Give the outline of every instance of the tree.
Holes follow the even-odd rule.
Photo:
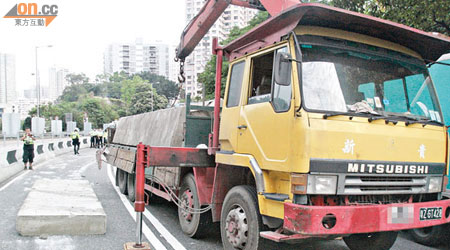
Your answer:
[[[204,70],[202,73],[198,74],[198,81],[204,84],[205,91],[206,95],[205,98],[208,99],[214,99],[215,87],[216,62],[216,56],[214,55],[206,65]],[[222,67],[221,82],[221,97],[223,97],[224,96],[226,80],[228,72],[229,67],[229,63],[226,59],[225,61],[224,59]]]
[[[198,74],[198,81],[204,84],[205,91],[206,95],[206,99],[210,99],[214,98],[215,84],[216,62],[216,56],[212,56],[212,57],[205,67],[204,72]],[[229,43],[239,37],[243,35],[254,27],[261,23],[269,18],[269,14],[266,12],[259,12],[249,23],[249,25],[243,28],[233,27],[230,32],[227,39],[220,44],[225,45]],[[225,96],[224,95],[226,79],[228,72],[229,67],[229,63],[225,57],[222,65],[221,84],[221,97]]]
[[[331,0],[330,4],[337,7],[371,15],[403,24],[429,32],[437,32],[450,35],[450,5],[448,0],[365,0]]]
[[[61,117],[62,113],[62,111],[60,107],[51,103],[48,103],[50,104],[40,106],[40,116],[43,117],[50,119],[54,118],[56,116]],[[37,114],[37,108],[35,107],[29,111],[29,115],[33,115],[32,116]]]
[[[129,79],[122,81],[121,85],[121,98],[129,108],[130,104],[131,106],[131,100],[136,91],[137,86],[142,84],[147,83],[147,82],[142,79],[142,78],[138,76],[135,76],[131,79]]]
[[[48,104],[40,106],[40,116],[45,118],[48,120],[52,120],[56,116],[60,117],[60,119],[64,119],[66,113],[72,113],[73,121],[77,122],[77,126],[81,129],[83,129],[84,123],[83,125],[84,113],[87,113],[90,121],[94,127],[102,127],[103,123],[108,123],[118,118],[119,116],[116,110],[115,106],[108,103],[104,100],[98,97],[91,97],[85,96],[77,102],[67,102],[65,101],[58,104]],[[29,115],[36,115],[36,108],[33,108],[29,113]],[[27,126],[27,121],[26,119],[24,127]],[[31,125],[31,117],[30,119],[30,127]]]
[[[82,84],[85,89],[86,89],[88,93],[92,93],[94,96],[98,96],[105,97],[107,94],[106,85],[104,84],[99,84],[86,83]]]
[[[31,117],[28,116],[25,120],[23,125],[22,130],[26,130],[24,129],[29,128],[31,129],[31,121],[32,121]]]
[[[104,74],[97,74],[95,78],[95,82],[98,83],[104,83],[108,82],[111,76],[111,75],[106,73]]]
[[[84,98],[78,106],[78,110],[82,111],[82,113],[86,112],[88,114],[89,120],[92,123],[93,127],[102,127],[104,123],[109,123],[115,120],[119,117],[116,111],[112,107],[112,106],[106,103],[106,101],[99,98]]]
[[[121,82],[130,78],[126,72],[124,71],[119,72],[121,73],[117,72],[113,72],[115,73],[109,77],[109,82]]]
[[[80,96],[88,95],[88,91],[84,85],[80,84],[75,84],[69,86],[64,89],[63,93],[58,99],[59,102],[63,101],[66,102],[74,102],[79,100]]]
[[[120,82],[106,82],[108,83],[104,83],[106,90],[106,97],[110,98],[119,99],[121,98],[122,91],[121,93],[122,83]]]
[[[131,115],[138,114],[146,112],[154,111],[166,108],[168,103],[168,99],[165,96],[157,94],[154,88],[153,88],[148,84],[140,84],[136,86],[136,93],[132,96],[131,100],[131,104],[129,112]]]
[[[90,80],[89,79],[84,73],[78,73],[80,74],[74,73],[70,73],[66,75],[65,79],[69,82],[72,84],[70,85],[77,84],[86,83]]]
[[[180,89],[176,83],[167,79],[166,77],[150,73],[151,72],[143,72],[136,74],[138,76],[152,84],[158,94],[163,95],[168,99],[173,99],[177,97],[179,93]]]

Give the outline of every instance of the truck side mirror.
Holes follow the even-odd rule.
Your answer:
[[[275,57],[274,68],[274,77],[275,83],[284,86],[289,86],[290,84],[292,67],[291,58],[290,54],[285,52],[278,52]]]

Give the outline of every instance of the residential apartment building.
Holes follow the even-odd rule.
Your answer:
[[[123,71],[129,74],[133,74],[141,72],[148,72],[169,78],[169,45],[159,42],[147,43],[140,39],[136,39],[136,41],[132,43],[118,43],[110,44],[106,49],[104,53],[104,74],[112,74],[115,72],[119,72]]]
[[[250,9],[232,5],[230,5],[216,22],[205,36],[200,42],[190,56],[186,58],[185,65],[185,71],[186,79],[185,86],[186,94],[191,94],[191,96],[197,96],[202,94],[202,84],[198,82],[197,77],[199,73],[203,72],[208,61],[210,60],[212,52],[212,41],[213,37],[217,37],[221,41],[226,39],[231,29],[236,26],[240,28],[247,26],[250,20],[257,14],[258,10]],[[186,0],[186,23],[188,23],[197,15],[204,4],[206,0]]]
[[[5,105],[10,104],[15,101],[17,97],[16,94],[16,83],[15,56],[11,54],[0,53],[0,104]]]
[[[60,96],[61,96],[64,90],[69,84],[69,83],[66,79],[67,74],[69,74],[69,70],[64,68],[54,67],[53,67],[49,69],[49,83],[48,90],[43,89],[42,92],[47,92],[46,96],[45,93],[41,93],[41,96],[46,97],[51,100],[55,100]]]

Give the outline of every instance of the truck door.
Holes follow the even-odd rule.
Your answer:
[[[241,100],[244,75],[245,67],[245,60],[244,60],[233,63],[230,67],[230,71],[228,79],[225,97],[225,102],[222,106],[219,139],[221,151],[236,152],[237,146],[237,130]]]
[[[240,111],[239,123],[237,127],[238,133],[238,152],[240,153],[253,155],[263,169],[285,170],[289,169],[286,163],[290,150],[290,137],[294,116],[294,111],[292,97],[292,83],[288,86],[282,86],[274,83],[273,77],[274,61],[276,53],[281,52],[288,52],[288,47],[285,45],[274,49],[257,54],[251,58],[250,75],[247,88],[243,88],[247,93],[243,96],[242,107]]]

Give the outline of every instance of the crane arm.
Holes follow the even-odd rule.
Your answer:
[[[266,10],[273,16],[278,14],[288,8],[300,2],[300,0],[207,0],[205,4],[196,16],[191,21],[184,30],[181,36],[180,43],[175,54],[177,58],[183,60],[190,55],[197,45],[225,10],[230,4],[255,9]]]

